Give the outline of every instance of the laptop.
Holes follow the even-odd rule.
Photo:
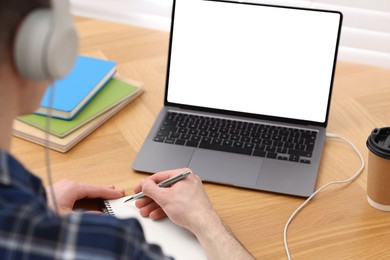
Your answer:
[[[258,190],[305,197],[310,196],[315,188],[326,132],[342,19],[341,12],[248,3],[211,0],[174,0],[173,5],[164,105],[132,165],[134,170],[149,173],[189,166],[204,181]]]

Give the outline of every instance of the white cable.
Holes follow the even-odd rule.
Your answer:
[[[340,180],[329,182],[318,189],[309,197],[307,198],[305,202],[298,207],[292,214],[288,220],[285,226],[284,231],[284,243],[287,256],[289,260],[291,260],[291,257],[287,241],[287,232],[289,224],[291,223],[293,219],[309,202],[309,201],[321,191],[327,187],[334,184],[342,184],[351,182],[355,180],[361,173],[365,166],[365,162],[363,157],[361,153],[359,151],[354,144],[345,138],[344,137],[333,134],[328,134],[325,136],[332,138],[336,138],[341,139],[351,145],[352,147],[358,155],[361,161],[361,166],[357,172],[352,176],[349,178],[344,180]]]
[[[50,139],[49,141],[50,134],[51,122],[55,92],[55,83],[52,84],[54,85],[50,85],[48,89],[49,91],[49,102],[47,112],[45,131],[45,156],[46,168],[47,176],[48,180],[49,190],[51,196],[55,211],[58,215],[59,211],[55,194],[53,184],[51,170],[51,161],[49,145],[50,145]]]

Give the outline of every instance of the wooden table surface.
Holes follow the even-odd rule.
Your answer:
[[[51,152],[51,164],[54,181],[66,178],[99,185],[115,184],[119,188],[125,189],[127,194],[132,193],[134,186],[149,175],[133,172],[131,165],[163,103],[169,35],[168,33],[91,19],[75,17],[81,40],[80,53],[86,55],[118,61],[117,67],[119,75],[143,82],[145,86],[145,93],[96,130],[67,153]],[[390,258],[390,214],[373,209],[367,202],[366,191],[367,166],[361,176],[352,184],[330,187],[319,194],[291,223],[288,234],[289,245],[293,259],[367,259]],[[236,236],[256,258],[267,259],[286,259],[283,243],[283,230],[286,222],[293,211],[303,202],[301,198],[205,183],[205,188],[217,211]],[[368,153],[365,142],[372,129],[376,127],[390,126],[390,69],[379,68],[342,62],[338,61],[328,128],[328,133],[334,133],[346,137],[356,145],[366,160]],[[342,141],[326,139],[317,187],[331,180],[344,179],[354,174],[360,165],[359,159],[350,147]],[[46,170],[44,160],[44,151],[42,147],[14,137],[11,152],[47,183]]]

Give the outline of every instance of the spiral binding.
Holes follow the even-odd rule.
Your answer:
[[[102,212],[107,215],[115,215],[109,202],[105,200],[103,201],[104,205],[102,208]]]

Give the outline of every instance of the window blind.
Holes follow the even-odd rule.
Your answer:
[[[168,31],[170,27],[170,23],[172,4],[172,0],[70,0],[71,4],[71,10],[73,14],[86,17],[105,19],[111,21],[125,23],[160,30]]]
[[[297,6],[301,7],[337,10],[343,12],[344,18],[339,53],[339,59],[378,66],[390,67],[390,0],[276,0],[247,0],[247,2],[263,3],[268,4]],[[170,27],[171,10],[173,0],[71,0],[73,13],[77,15],[99,18],[141,26],[161,30],[168,31]]]
[[[340,46],[339,59],[372,65],[386,67],[390,67],[390,1],[386,0],[372,0],[368,1],[364,0],[317,0],[312,6],[316,8],[333,9],[339,10],[343,13],[344,17]]]

